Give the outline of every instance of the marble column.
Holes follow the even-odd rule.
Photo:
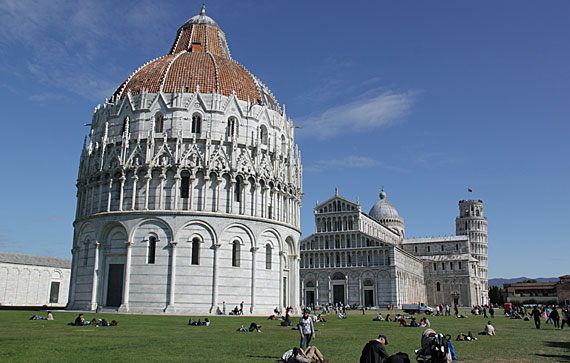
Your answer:
[[[156,209],[164,210],[165,209],[164,198],[164,192],[165,182],[167,178],[163,171],[160,176],[160,183],[159,202],[159,208]]]
[[[112,187],[113,181],[112,177],[109,181],[108,188],[107,208],[107,212],[109,212],[111,210],[112,192]]]
[[[144,208],[145,210],[149,210],[149,196],[150,186],[150,182],[152,178],[150,171],[149,172],[145,177],[146,181],[146,187]]]
[[[123,174],[120,178],[120,187],[119,206],[119,211],[122,211],[123,209],[123,204],[124,190],[124,186],[126,179],[126,178]]]
[[[66,309],[73,309],[75,302],[75,293],[76,289],[75,286],[77,282],[77,274],[79,255],[79,248],[74,246],[71,250],[72,256],[72,266],[70,280],[70,287],[68,297],[68,301]]]
[[[253,247],[251,248],[252,256],[252,260],[251,281],[251,298],[250,313],[253,314],[255,309],[256,301],[255,296],[256,298],[256,253],[259,248],[260,247]]]
[[[171,312],[175,306],[175,301],[176,279],[176,266],[177,246],[177,242],[173,240],[170,244],[171,251],[170,258],[170,265],[169,288],[170,286],[169,295],[169,299],[167,308],[166,312]]]
[[[130,283],[130,272],[132,252],[132,247],[133,243],[129,241],[125,243],[126,249],[126,260],[124,274],[124,286],[123,290],[122,303],[119,309],[120,312],[128,312],[129,297]]]
[[[173,209],[175,210],[179,210],[180,206],[179,204],[180,198],[180,185],[181,177],[178,171],[174,176],[175,183],[174,198],[174,204]]]
[[[95,240],[94,247],[95,251],[94,252],[94,261],[92,275],[92,288],[91,297],[90,310],[96,310],[97,306],[97,289],[99,281],[99,251],[100,243]]]
[[[213,270],[212,281],[212,301],[209,313],[212,313],[216,311],[217,302],[218,298],[218,271],[219,265],[218,267],[219,255],[219,249],[222,245],[218,243],[213,244],[214,254]]]
[[[131,210],[133,210],[133,212],[136,208],[137,188],[137,183],[139,179],[135,171],[134,175],[133,176],[132,197],[131,206]]]

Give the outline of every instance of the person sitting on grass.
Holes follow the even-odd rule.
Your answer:
[[[54,320],[54,318],[51,311],[48,311],[47,314],[47,320]]]
[[[73,325],[76,326],[81,326],[86,325],[86,322],[85,322],[83,313],[80,313],[76,319]]]
[[[384,335],[379,335],[377,339],[369,341],[365,346],[362,351],[360,359],[360,363],[384,363],[389,356],[384,346],[388,344],[387,337]]]
[[[415,317],[413,317],[412,316],[411,321],[409,325],[411,327],[419,327],[419,325],[416,321]]]
[[[324,322],[322,323],[326,322],[326,320],[320,313],[317,315],[316,322]]]
[[[338,314],[338,318],[340,319],[344,319],[348,318],[346,316],[342,314],[343,313],[339,311]]]
[[[483,332],[479,334],[486,335],[490,335],[492,336],[496,334],[495,331],[495,329],[491,323],[491,321],[488,321],[488,323],[485,327]]]
[[[377,316],[373,319],[371,320],[376,321],[384,321],[384,317],[383,319],[382,315],[380,311]],[[389,317],[389,314],[388,315]]]
[[[405,317],[402,317],[400,320],[400,326],[407,327],[409,326]]]
[[[384,319],[388,322],[389,322],[393,321],[391,319],[391,314],[387,314],[386,319]]]
[[[282,357],[282,360],[289,363],[311,363],[313,358],[318,362],[329,362],[323,356],[316,346],[312,346],[308,347],[306,353],[303,349],[296,347],[284,353]]]

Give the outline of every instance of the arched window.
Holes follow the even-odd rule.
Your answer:
[[[234,188],[234,201],[239,202],[241,202],[241,185],[242,187],[241,179],[238,177],[236,180]]]
[[[156,253],[156,237],[152,236],[150,236],[148,240],[148,244],[147,263],[149,264],[153,264],[155,263]]]
[[[162,113],[161,112],[157,112],[155,115],[155,119],[154,132],[158,133],[162,133],[164,128],[164,117]]]
[[[194,238],[192,241],[192,251],[191,264],[194,265],[199,265],[200,251],[200,239],[198,238]]]
[[[265,125],[261,125],[260,130],[260,138],[261,142],[263,145],[267,145],[268,139],[268,133],[267,128]]]
[[[267,244],[265,248],[266,248],[266,268],[267,270],[271,270],[272,266],[272,249],[270,244]]]
[[[441,291],[441,286],[440,282],[437,282],[436,285],[436,289],[437,291]]]
[[[188,173],[186,173],[181,175],[181,182],[180,186],[181,192],[181,198],[189,198],[190,190],[190,177]]]
[[[193,133],[200,134],[201,132],[201,118],[200,114],[195,113],[192,117],[192,127],[191,132]]]
[[[286,153],[287,152],[286,147],[286,140],[284,135],[281,135],[281,151],[282,153]]]
[[[227,135],[228,137],[232,137],[235,135],[235,131],[237,122],[237,119],[234,117],[230,117],[227,122]]]
[[[240,265],[240,244],[237,240],[233,242],[232,251],[232,266],[237,267],[241,266]]]

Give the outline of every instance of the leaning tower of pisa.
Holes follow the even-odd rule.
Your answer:
[[[467,235],[469,238],[470,255],[478,261],[478,266],[476,274],[480,281],[480,289],[478,302],[484,304],[488,303],[488,242],[487,219],[483,213],[483,202],[480,200],[461,200],[459,203],[459,217],[456,218],[456,235]]]

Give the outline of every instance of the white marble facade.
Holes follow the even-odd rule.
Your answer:
[[[201,314],[215,313],[224,301],[230,309],[244,300],[245,311],[254,314],[267,314],[277,306],[299,308],[299,267],[300,211],[302,191],[302,169],[299,151],[294,139],[294,125],[263,84],[229,57],[225,35],[203,9],[201,14],[191,19],[179,29],[171,54],[151,62],[133,73],[111,99],[96,108],[91,125],[91,131],[82,151],[77,187],[77,212],[74,224],[73,263],[69,308],[92,310],[100,308],[143,313],[178,313]],[[213,85],[213,90],[204,86],[180,87],[186,81]],[[175,63],[187,58],[193,61],[190,66]],[[244,89],[259,98],[244,97]],[[202,78],[184,75],[189,70]],[[185,38],[189,48],[180,48]],[[148,80],[158,84],[139,85]],[[164,60],[164,67],[153,66]]]
[[[71,270],[71,260],[62,258],[56,258],[5,252],[0,252],[0,306],[23,306],[36,307],[40,306],[57,307],[65,307],[68,300],[68,293]]]
[[[367,214],[363,212],[360,204],[341,197],[337,190],[335,196],[315,207],[315,233],[301,241],[301,294],[304,305],[342,302],[346,304],[362,306],[384,306],[391,304],[398,306],[407,303],[426,302],[433,305],[437,304],[467,306],[487,303],[486,278],[486,219],[482,214],[483,206],[481,201],[460,201],[460,215],[457,219],[457,236],[452,236],[405,239],[404,221],[397,210],[386,198],[384,191],[380,194],[380,199]],[[479,229],[485,228],[485,247],[475,245],[471,231],[476,225]],[[481,271],[484,267],[485,276]]]

